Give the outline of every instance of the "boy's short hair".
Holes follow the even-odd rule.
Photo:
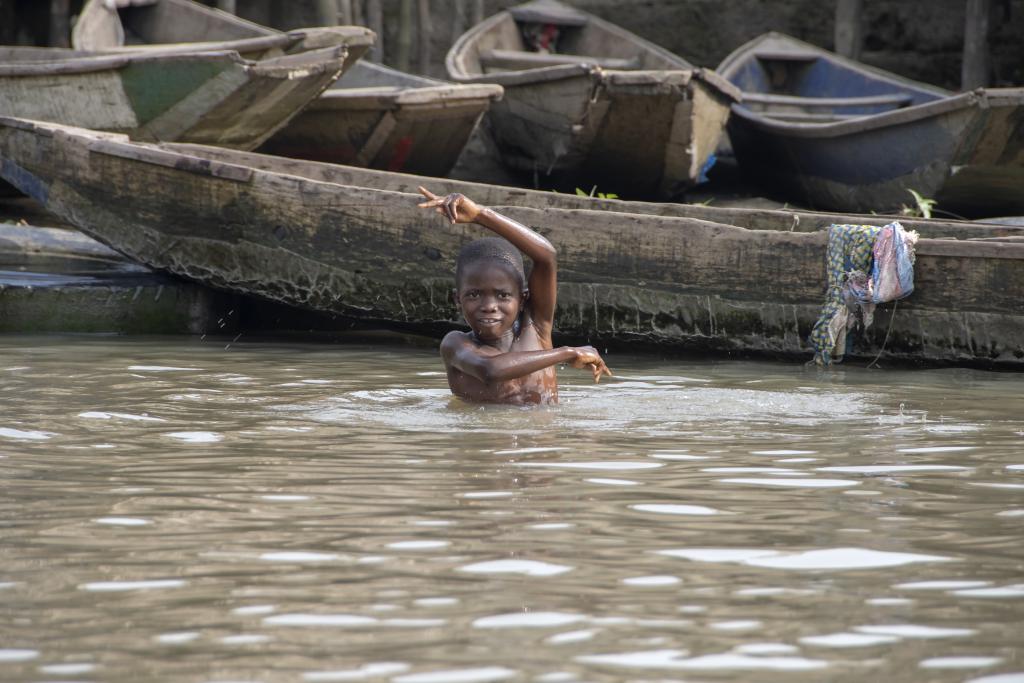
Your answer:
[[[507,240],[499,237],[488,237],[475,240],[464,245],[461,249],[457,258],[456,269],[456,286],[460,283],[464,269],[470,264],[483,261],[492,261],[510,268],[518,279],[521,290],[526,288],[526,276],[522,255],[518,249]]]

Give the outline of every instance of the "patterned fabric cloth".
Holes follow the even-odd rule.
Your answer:
[[[856,323],[856,312],[858,308],[864,311],[868,326],[874,306],[869,307],[870,297],[865,302],[864,295],[870,296],[867,284],[867,275],[871,268],[875,238],[881,229],[877,226],[842,224],[829,226],[826,260],[828,287],[825,304],[809,338],[810,343],[814,350],[814,362],[819,365],[829,365],[835,360],[840,360],[847,350],[847,331]]]
[[[918,234],[914,231],[905,231],[899,222],[893,222],[883,227],[877,236],[873,250],[874,260],[871,273],[872,293],[872,302],[879,303],[901,299],[913,293],[913,266],[915,259],[915,250]]]
[[[912,231],[905,231],[897,220],[883,227],[845,224],[829,226],[826,259],[828,283],[826,300],[809,340],[815,351],[814,362],[819,365],[828,365],[843,358],[849,349],[848,333],[860,321],[865,329],[871,325],[876,304],[907,297],[913,290],[913,266],[918,235]]]

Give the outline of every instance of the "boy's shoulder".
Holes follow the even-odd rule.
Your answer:
[[[458,350],[474,343],[472,332],[467,332],[456,330],[452,330],[445,335],[440,344],[440,349],[442,356],[447,358],[448,356]]]

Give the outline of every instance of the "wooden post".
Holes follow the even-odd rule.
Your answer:
[[[223,11],[233,14],[237,14],[236,0],[217,0],[216,5],[217,8]]]
[[[981,87],[985,87],[988,83],[989,55],[988,38],[991,6],[991,0],[966,0],[963,58],[961,80],[961,89],[965,91]]]
[[[449,44],[453,43],[466,30],[466,11],[465,0],[453,0],[452,23],[451,27]]]
[[[417,0],[418,18],[418,32],[417,36],[418,56],[418,60],[417,69],[420,74],[427,75],[429,70],[432,39],[432,25],[430,13],[430,4],[429,0]]]
[[[337,0],[318,0],[314,3],[316,14],[316,25],[321,26],[334,26],[338,24],[338,5]]]
[[[69,5],[69,0],[51,0],[50,6],[49,38],[48,42],[51,47],[68,47],[70,36]]]
[[[352,12],[352,23],[355,25],[365,26],[365,14],[363,8],[363,4],[362,0],[350,0],[350,4]]]
[[[376,39],[373,48],[370,50],[369,57],[371,61],[379,63],[383,62],[384,50],[384,37],[383,16],[381,4],[381,0],[366,0],[366,17],[368,27],[376,33]]]
[[[852,59],[859,59],[862,47],[863,33],[861,17],[863,6],[863,0],[837,0],[835,17],[834,36],[835,51],[842,56]]]
[[[398,35],[396,48],[395,67],[402,71],[409,71],[412,44],[413,14],[412,0],[401,0],[398,27]]]
[[[484,0],[472,0],[472,10],[471,25],[475,25],[481,22],[484,17]]]
[[[0,0],[0,44],[11,44],[14,42],[15,32],[14,7],[14,0]]]
[[[353,25],[354,23],[353,7],[352,0],[337,0],[338,4],[337,9],[338,19],[341,25]]]

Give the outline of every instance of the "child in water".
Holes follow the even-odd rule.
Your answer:
[[[439,197],[420,186],[419,190],[427,199],[419,207],[435,209],[453,223],[477,223],[500,236],[475,240],[462,248],[457,260],[455,300],[472,331],[468,332],[452,331],[444,337],[440,349],[452,393],[466,401],[520,404],[549,404],[558,402],[556,364],[567,363],[578,369],[590,369],[596,382],[611,372],[595,349],[589,346],[553,348],[551,336],[556,302],[556,250],[544,237],[493,210],[479,206],[462,194]],[[521,251],[534,263],[527,284]]]

